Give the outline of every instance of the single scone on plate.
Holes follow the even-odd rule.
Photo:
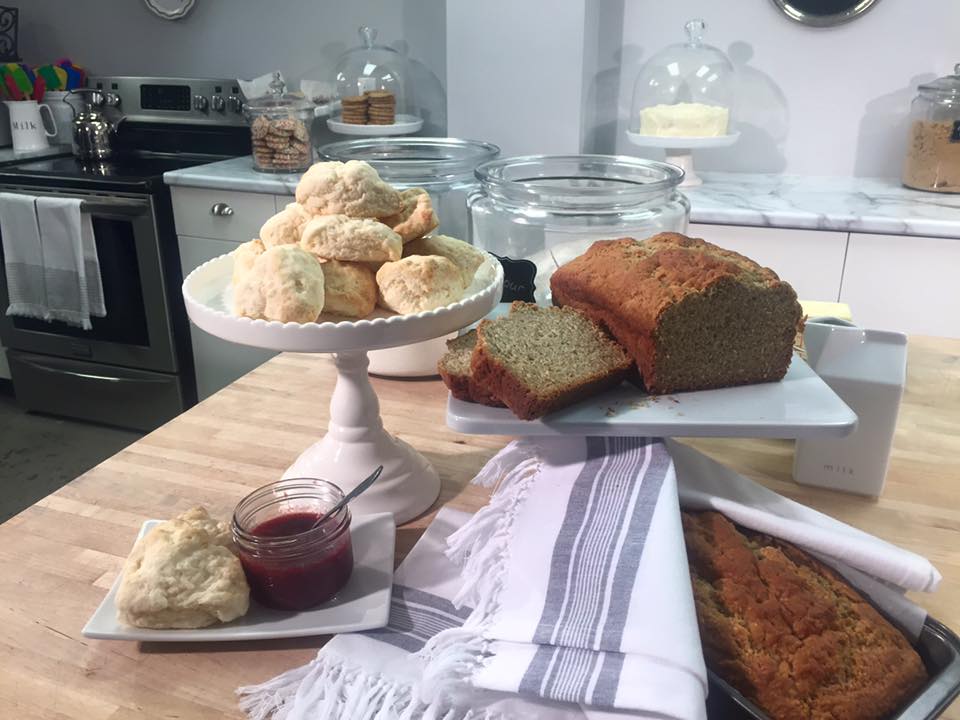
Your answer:
[[[195,507],[170,520],[157,525],[136,543],[125,563],[116,601],[119,621],[126,625],[145,628],[202,628],[218,622],[228,622],[246,614],[249,606],[249,589],[241,563],[232,550],[232,538],[229,524],[212,519],[204,507]]]

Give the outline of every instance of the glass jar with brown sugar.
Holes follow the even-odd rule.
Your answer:
[[[916,189],[938,192],[960,193],[960,64],[956,64],[954,73],[918,87],[918,94],[911,104],[911,120],[906,157],[902,178],[903,185]]]

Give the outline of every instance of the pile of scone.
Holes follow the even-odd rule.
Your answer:
[[[321,314],[326,318],[365,318],[378,306],[399,314],[417,313],[444,306],[461,299],[486,255],[465,242],[441,235],[427,235],[440,225],[428,193],[419,187],[399,191],[381,179],[375,169],[363,161],[316,163],[303,175],[295,191],[296,200],[264,223],[257,238],[241,245],[234,253],[233,310],[236,315],[259,319],[304,323],[316,321]]]

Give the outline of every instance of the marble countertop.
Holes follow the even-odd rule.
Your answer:
[[[251,155],[188,168],[166,172],[163,179],[167,185],[229,190],[280,195],[293,195],[301,173],[288,174],[284,173],[262,173],[254,170]]]
[[[960,238],[960,195],[917,191],[903,187],[897,179],[827,177],[717,172],[702,172],[703,186],[683,189],[691,201],[691,222],[769,227],[795,228]],[[247,156],[165,173],[164,178],[168,185],[197,187],[292,196],[300,174],[271,174],[254,171],[251,157]]]
[[[724,224],[960,238],[960,195],[918,191],[903,187],[897,178],[851,178],[717,172],[702,172],[703,186],[683,189],[691,202],[691,222]]]
[[[0,148],[0,165],[5,165],[37,158],[68,154],[72,154],[72,148],[68,145],[55,145],[44,149],[24,152],[15,152],[12,147]]]

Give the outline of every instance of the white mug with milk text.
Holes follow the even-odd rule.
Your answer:
[[[11,134],[14,152],[22,152],[40,150],[50,147],[48,138],[55,137],[57,133],[56,122],[49,106],[45,104],[39,104],[34,100],[21,100],[17,101],[3,101],[9,110]],[[52,131],[47,128],[40,113],[45,109]]]

